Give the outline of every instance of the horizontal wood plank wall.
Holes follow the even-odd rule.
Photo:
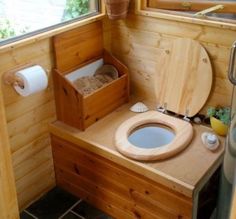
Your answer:
[[[47,90],[27,97],[22,97],[17,94],[11,86],[5,85],[2,80],[2,87],[1,92],[3,93],[4,101],[4,105],[7,123],[8,132],[11,149],[12,160],[15,178],[19,206],[21,210],[37,199],[55,185],[55,181],[49,134],[48,129],[48,123],[55,120],[55,107],[52,84],[51,70],[54,65],[54,60],[51,42],[51,36],[50,38],[37,41],[36,42],[2,52],[0,50],[0,58],[1,62],[0,69],[0,73],[1,79],[5,72],[13,69],[17,67],[31,63],[38,64],[50,71],[49,75],[49,86]],[[110,51],[111,39],[110,23],[108,21],[104,21],[104,47]]]
[[[208,106],[223,105],[230,105],[232,87],[227,77],[227,72],[231,45],[236,39],[236,31],[211,27],[203,26],[196,24],[185,23],[135,15],[132,9],[134,8],[134,1],[132,1],[130,14],[126,20],[113,21],[111,24],[111,49],[112,53],[125,63],[130,70],[131,76],[131,91],[134,93],[139,95],[144,98],[155,99],[154,90],[154,74],[158,74],[158,70],[162,64],[160,58],[161,54],[170,47],[173,40],[179,38],[189,38],[199,41],[206,49],[210,57],[213,67],[214,74],[212,91],[207,102],[201,111],[204,113]]]
[[[12,160],[15,177],[17,194],[18,198],[18,203],[21,210],[50,189],[55,185],[55,181],[49,134],[48,131],[48,123],[55,120],[55,107],[51,77],[51,73],[49,73],[49,87],[44,91],[31,95],[28,97],[22,97],[16,93],[12,87],[2,82],[2,89],[6,114],[8,132],[11,148]],[[0,72],[1,76],[7,71],[28,63],[39,64],[45,69],[50,71],[54,64],[50,39],[46,39],[2,53],[0,53],[0,61],[1,59]]]
[[[83,149],[78,146],[53,136],[52,137],[52,142],[53,154],[55,165],[57,184],[61,186],[65,189],[86,200],[112,216],[119,219],[123,218],[127,219],[132,218],[155,219],[186,218],[191,218],[192,206],[192,199],[184,196],[171,190],[170,189],[133,172],[121,166],[90,152]]]

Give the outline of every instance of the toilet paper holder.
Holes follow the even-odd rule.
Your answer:
[[[3,79],[5,84],[14,86],[18,86],[22,88],[23,90],[24,86],[24,83],[21,78],[17,77],[15,74],[15,72],[9,72],[5,73],[3,77],[4,77]]]
[[[19,72],[17,71],[23,70],[30,67],[34,66],[36,64],[34,64],[30,63],[32,64],[21,65],[23,66],[18,66],[18,67],[4,73],[3,78],[4,83],[8,85],[14,86],[18,86],[23,89],[24,87],[24,83],[22,79],[16,76],[16,72]],[[50,71],[46,70],[47,73]]]
[[[30,63],[32,64],[27,64],[19,66],[15,68],[4,73],[3,78],[3,80],[6,85],[17,86],[21,87],[22,89],[24,88],[24,84],[23,80],[15,75],[17,71],[24,70],[22,69],[28,68],[34,65],[34,64]]]

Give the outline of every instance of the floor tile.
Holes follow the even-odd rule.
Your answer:
[[[84,201],[83,201],[78,204],[74,209],[73,207],[73,211],[85,218],[88,219],[107,219],[105,218],[104,217],[104,213],[101,211],[95,208],[89,204]]]
[[[25,212],[23,211],[20,215],[20,219],[34,219],[34,218]]]
[[[83,219],[83,218],[76,215],[71,212],[68,212],[66,215],[61,218],[62,219]]]
[[[27,210],[29,212],[34,215],[39,219],[57,219],[70,208],[74,204],[79,200],[74,196],[57,187],[50,191],[44,196],[39,200],[31,205]]]
[[[113,218],[105,214],[101,215],[95,218],[98,219],[113,219]]]

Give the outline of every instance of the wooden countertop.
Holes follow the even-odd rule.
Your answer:
[[[163,161],[147,162],[140,162],[129,159],[120,154],[114,147],[114,135],[116,130],[121,123],[135,114],[129,111],[129,107],[134,103],[131,102],[124,105],[104,118],[100,120],[88,128],[83,132],[77,129],[71,127],[61,122],[57,121],[50,125],[50,130],[52,134],[97,154],[115,162],[121,165],[147,177],[155,181],[171,188],[189,197],[193,197],[195,192],[198,191],[211,174],[216,170],[222,161],[224,146],[224,138],[220,138],[221,146],[216,152],[212,152],[205,148],[200,139],[201,133],[212,130],[204,126],[198,125],[194,125],[194,137],[190,145],[185,150],[173,157]]]

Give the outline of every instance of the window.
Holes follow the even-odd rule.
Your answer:
[[[61,26],[98,14],[99,10],[99,0],[35,0],[0,0],[0,44],[4,44],[10,42],[15,41],[24,37],[31,36],[35,34],[50,30],[57,27]]]
[[[146,15],[147,15],[165,18],[164,17],[165,14],[167,18],[178,19],[178,15],[180,21],[181,17],[184,21],[206,23],[217,24],[213,22],[222,22],[225,24],[230,23],[236,26],[236,0],[227,1],[223,0],[140,0],[137,8],[137,12]]]

